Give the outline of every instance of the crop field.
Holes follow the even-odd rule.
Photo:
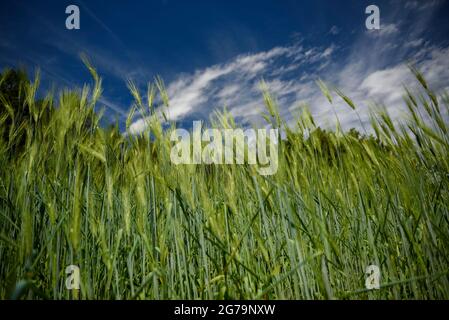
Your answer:
[[[293,126],[280,118],[274,92],[263,91],[268,125],[283,132],[278,142],[278,169],[274,175],[260,175],[255,165],[174,164],[170,159],[171,148],[170,133],[176,126],[158,115],[159,110],[170,110],[170,101],[159,78],[143,93],[129,83],[135,103],[126,125],[138,114],[148,121],[147,130],[137,135],[121,132],[117,126],[102,127],[98,100],[101,96],[101,78],[86,61],[93,78],[91,86],[47,92],[38,98],[39,74],[29,82],[21,71],[4,70],[0,82],[0,299],[449,299],[449,97],[444,93],[434,93],[417,69],[410,68],[420,89],[409,91],[402,87],[408,116],[395,122],[381,107],[371,118],[372,135],[361,134],[354,130],[344,132],[338,125],[330,131],[319,129],[305,105]],[[209,126],[219,128],[233,128],[239,125],[224,111],[215,113]],[[357,108],[348,96],[319,82],[323,94],[332,102],[338,95],[346,101],[348,110]],[[371,265],[379,266],[380,288],[366,288],[366,268]],[[79,266],[80,288],[67,290],[67,266]]]

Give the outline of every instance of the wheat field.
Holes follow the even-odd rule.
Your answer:
[[[126,123],[128,130],[133,116],[139,114],[148,121],[147,129],[139,135],[125,134],[117,126],[101,127],[98,100],[101,96],[101,79],[91,65],[85,61],[93,77],[92,84],[81,89],[69,88],[58,92],[50,91],[38,99],[39,74],[30,82],[21,78],[16,88],[5,85],[13,71],[4,70],[0,82],[0,299],[449,299],[449,145],[448,126],[449,96],[434,93],[417,70],[412,68],[421,89],[411,92],[404,89],[404,104],[408,109],[408,117],[395,122],[386,112],[379,111],[371,117],[372,136],[360,135],[354,130],[344,133],[338,125],[334,131],[321,130],[305,106],[293,126],[280,117],[276,100],[269,91],[263,93],[268,124],[286,133],[279,143],[279,168],[274,176],[261,176],[252,165],[173,165],[170,160],[170,132],[175,126],[154,114],[171,106],[162,81],[157,78],[144,94],[129,82],[135,105]],[[373,264],[379,266],[381,274],[379,290],[365,289],[366,267]],[[80,290],[67,290],[65,269],[68,265],[77,265],[80,271]],[[216,112],[210,126],[233,128],[238,125],[227,112]],[[347,108],[358,110],[350,98],[320,82],[320,87],[331,103],[337,94],[347,102]],[[156,108],[156,100],[164,105]]]

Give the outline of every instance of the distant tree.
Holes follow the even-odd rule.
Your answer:
[[[0,119],[2,119],[0,130],[0,138],[4,140],[8,145],[10,149],[10,153],[16,153],[22,150],[25,144],[27,132],[27,128],[31,126],[33,121],[30,109],[26,99],[26,91],[28,86],[30,86],[30,81],[25,71],[21,70],[7,69],[0,76]],[[51,115],[53,109],[53,105],[47,105],[44,112],[40,112],[39,120],[43,126],[50,121]],[[38,99],[33,103],[39,112],[43,106],[43,100]]]
[[[348,135],[356,139],[357,140],[363,140],[363,136],[361,135],[359,131],[354,128],[351,128],[348,133]]]
[[[10,99],[10,101],[16,104],[20,101],[20,92],[23,88],[23,84],[29,84],[29,80],[27,75],[25,71],[20,69],[21,70],[6,69],[0,76],[1,81],[0,84],[0,90],[3,96]]]
[[[26,73],[22,70],[13,70],[9,69],[0,74],[0,115],[2,119],[6,117],[1,127],[1,136],[5,141],[9,141],[9,138],[11,129],[20,130],[22,124],[30,119],[30,110],[26,105],[24,96],[25,86],[30,83]],[[20,145],[24,143],[24,137],[20,134],[18,132],[16,140]]]

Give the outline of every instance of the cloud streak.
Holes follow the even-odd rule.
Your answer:
[[[356,38],[349,51],[345,51],[332,43],[327,46],[307,46],[301,41],[293,45],[276,47],[266,51],[238,56],[226,63],[214,65],[187,75],[181,75],[168,85],[168,93],[171,98],[168,116],[171,121],[182,121],[193,117],[205,119],[216,109],[221,109],[225,106],[242,126],[253,124],[259,126],[265,125],[261,115],[264,108],[259,82],[263,79],[275,96],[280,108],[281,116],[289,122],[293,124],[295,111],[303,105],[307,103],[319,126],[335,128],[336,114],[343,128],[347,130],[353,127],[361,129],[369,125],[369,113],[368,105],[372,102],[385,104],[392,117],[397,119],[405,109],[402,99],[403,86],[413,86],[417,84],[406,64],[408,62],[415,63],[422,71],[432,87],[438,90],[446,89],[449,82],[449,48],[431,46],[424,36],[426,26],[431,16],[430,8],[436,11],[439,1],[435,1],[428,5],[426,13],[412,26],[401,20],[401,16],[386,17],[381,30],[364,32]],[[323,96],[315,82],[320,78],[331,86],[339,88],[355,102],[358,114],[346,106],[343,100],[337,97],[332,107]],[[131,126],[131,133],[141,133],[145,128],[145,119],[137,119]],[[408,10],[422,10],[419,5],[413,6]],[[333,35],[339,26],[334,26]]]

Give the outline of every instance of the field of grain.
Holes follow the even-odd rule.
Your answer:
[[[266,121],[286,134],[279,142],[279,168],[274,176],[261,176],[251,165],[174,165],[170,160],[170,132],[174,126],[162,125],[163,118],[148,116],[156,112],[154,101],[166,102],[160,109],[171,108],[160,79],[143,95],[130,83],[130,89],[135,99],[135,113],[150,119],[148,129],[138,136],[126,135],[116,127],[101,127],[97,102],[101,94],[101,80],[93,68],[88,65],[93,76],[91,87],[49,93],[37,100],[38,76],[31,83],[19,77],[15,87],[7,84],[13,71],[2,72],[0,87],[0,299],[384,299],[449,299],[449,125],[447,119],[449,100],[447,95],[433,93],[417,70],[411,69],[421,87],[415,92],[403,91],[409,117],[395,123],[386,112],[378,112],[372,119],[373,136],[363,136],[355,132],[329,131],[318,129],[306,106],[293,128],[279,116],[277,102],[269,92],[264,93],[267,108]],[[366,267],[373,264],[381,268],[380,290],[365,289]],[[80,270],[80,290],[66,290],[66,268],[75,264]],[[229,115],[220,112],[210,125],[231,128],[237,126]],[[342,95],[349,108],[358,109],[348,97],[319,83],[326,97]],[[131,124],[132,112],[126,124]]]

